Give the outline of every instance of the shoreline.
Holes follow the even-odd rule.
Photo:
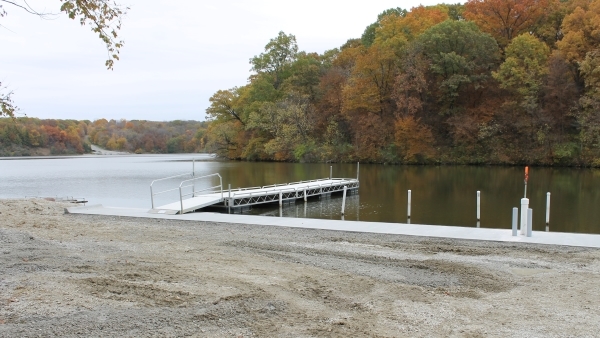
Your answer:
[[[52,336],[136,336],[261,337],[265,336],[400,337],[594,337],[600,329],[600,250],[596,249],[521,243],[505,243],[257,225],[111,216],[63,214],[70,205],[40,200],[0,200],[0,237],[3,258],[0,262],[0,321],[0,336],[37,336],[40,332]]]

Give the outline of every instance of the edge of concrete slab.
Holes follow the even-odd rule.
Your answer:
[[[547,232],[534,231],[531,238],[520,235],[513,237],[511,229],[497,229],[433,225],[352,221],[296,218],[210,213],[191,213],[180,215],[156,214],[148,213],[149,209],[109,207],[99,205],[73,207],[65,209],[65,213],[111,216],[146,218],[193,221],[200,221],[256,225],[280,226],[287,227],[312,229],[404,235],[428,237],[474,240],[557,245],[581,247],[600,248],[600,235],[571,233]]]

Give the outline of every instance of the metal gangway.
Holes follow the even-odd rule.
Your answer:
[[[164,214],[182,214],[223,202],[223,196],[222,177],[218,173],[196,177],[193,172],[190,174],[184,174],[153,180],[150,186],[152,209],[150,212]],[[155,206],[155,196],[171,192],[178,191],[179,195],[179,201],[160,206]],[[182,180],[177,188],[173,188],[156,192],[154,190],[154,184],[158,182],[170,180],[178,178],[191,177],[193,178]],[[196,190],[196,182],[202,180],[206,180],[213,177],[219,177],[219,185]]]

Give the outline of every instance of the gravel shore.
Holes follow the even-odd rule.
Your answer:
[[[85,336],[118,337],[550,337],[597,337],[600,329],[600,250],[557,246],[442,239],[234,224],[64,214],[64,208],[73,206],[42,200],[0,200],[0,337],[64,337]]]

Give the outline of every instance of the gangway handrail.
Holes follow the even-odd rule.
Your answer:
[[[184,186],[184,183],[190,182],[201,179],[210,177],[217,176],[219,177],[220,183],[218,186],[216,186],[201,190],[202,191],[208,190],[211,189],[220,188],[221,196],[221,200],[223,200],[223,195],[222,178],[220,174],[219,173],[215,173],[215,174],[206,175],[182,181],[179,186],[180,200],[180,205],[181,209],[180,213],[183,214],[183,196],[193,195],[194,198],[196,193],[195,189],[192,193],[184,194],[182,192],[182,188],[191,187],[189,186],[194,186],[194,184]]]
[[[169,189],[164,191],[156,192],[158,193],[153,193],[153,185],[155,182],[167,180],[185,176],[194,176],[194,175],[193,171],[192,173],[181,174],[164,178],[153,180],[150,185],[151,195],[151,199],[152,209],[154,209],[154,196],[168,192],[177,190],[177,188],[173,189]]]

